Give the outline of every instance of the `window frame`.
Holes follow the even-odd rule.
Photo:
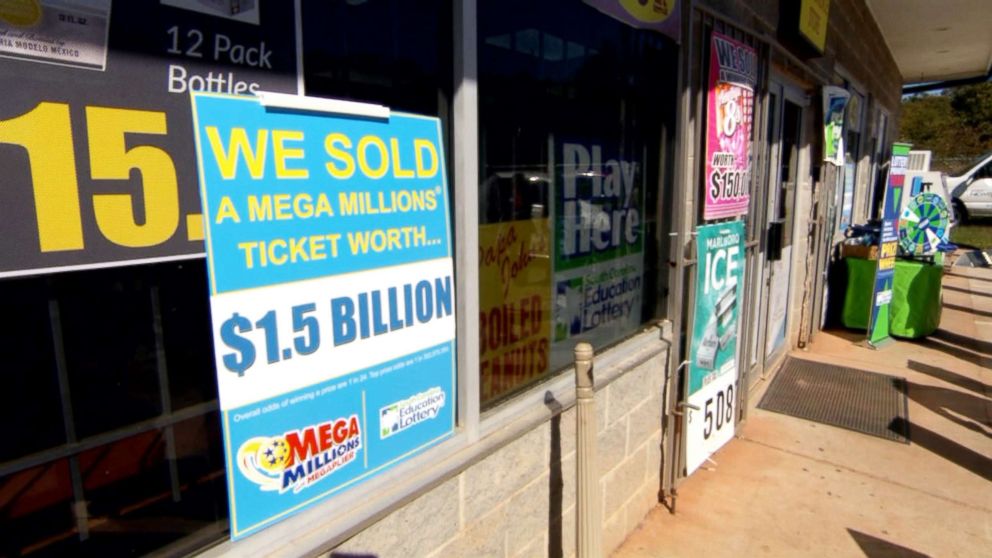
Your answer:
[[[480,403],[479,284],[479,120],[477,0],[459,0],[453,3],[453,95],[450,145],[453,195],[457,200],[453,217],[456,299],[457,414],[454,436],[352,488],[238,542],[225,540],[199,554],[205,557],[241,555],[246,552],[275,552],[285,548],[285,540],[296,540],[293,552],[307,554],[328,551],[410,501],[457,476],[464,469],[575,405],[575,367],[569,366],[482,412]],[[664,318],[647,323],[597,356],[597,391],[639,365],[662,353],[672,334],[672,323]],[[685,52],[679,47],[679,61]],[[653,186],[664,190],[664,183]]]
[[[869,176],[872,165],[871,139],[874,139],[872,123],[866,118],[873,113],[872,108],[875,103],[875,99],[867,93],[867,88],[846,69],[842,66],[838,65],[835,72],[842,82],[845,89],[850,92],[852,98],[857,95],[860,104],[859,108],[860,112],[858,119],[860,125],[857,131],[849,129],[850,116],[845,116],[845,150],[849,149],[848,137],[852,132],[858,135],[858,145],[851,152],[855,167],[852,196],[851,225],[860,220],[868,219],[867,199],[870,195],[872,181]],[[841,210],[843,206],[844,183],[841,182],[836,201],[838,209],[835,226],[835,234],[843,236],[843,231],[836,231],[841,219]]]
[[[483,412],[480,401],[479,284],[479,113],[477,0],[457,0],[452,3],[452,105],[447,152],[451,154],[452,216],[455,267],[456,309],[456,421],[454,434],[448,439],[331,498],[241,540],[218,539],[217,529],[206,529],[158,550],[167,553],[193,552],[203,556],[239,556],[248,553],[287,553],[286,540],[294,541],[288,551],[305,555],[327,551],[415,498],[456,477],[459,472],[575,405],[575,368],[568,366]],[[671,322],[653,318],[608,347],[596,360],[597,373],[596,390],[602,389],[631,370],[665,352],[672,337]],[[216,410],[216,400],[173,412],[169,418],[155,419],[153,426],[167,428],[190,413]],[[293,0],[296,8],[298,88],[303,91],[301,0]],[[675,162],[661,158],[658,165],[669,164],[673,189],[682,165],[678,146],[674,147]],[[661,142],[678,140],[682,102],[676,107],[672,130]],[[668,194],[663,171],[658,173],[657,182],[648,186],[658,189],[658,206]],[[671,309],[679,305],[670,291],[664,306]],[[680,69],[686,52],[681,45],[676,52]],[[671,227],[675,218],[674,211],[667,224]],[[177,259],[203,258],[202,254]],[[662,242],[668,231],[660,231]]]

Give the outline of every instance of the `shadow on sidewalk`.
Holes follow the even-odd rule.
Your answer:
[[[931,336],[942,341],[968,349],[986,356],[992,356],[992,343],[969,337],[948,331],[944,329],[937,329]]]
[[[992,298],[992,293],[971,290],[964,288],[951,285],[943,285],[943,289],[959,292],[976,296],[981,296],[988,297]]]
[[[909,435],[911,443],[919,446],[983,478],[988,481],[992,481],[992,459],[970,449],[928,429],[900,418],[896,418],[890,428],[897,432],[902,432],[908,427]]]
[[[848,528],[848,532],[867,558],[929,558],[928,555],[914,551],[910,549],[861,532]]]
[[[992,312],[987,311],[983,311],[977,310],[973,308],[943,302],[943,308],[948,309],[959,311],[977,316],[986,317],[992,318]]]
[[[988,282],[992,283],[992,278],[988,278],[968,275],[950,272],[945,274],[945,276],[959,277],[976,281]]]
[[[907,367],[911,370],[916,371],[957,386],[983,396],[987,396],[992,393],[992,387],[975,379],[964,376],[948,370],[913,360],[908,360]]]
[[[992,407],[992,401],[983,397],[978,397],[958,391],[941,387],[922,385],[907,381],[907,391],[908,397],[946,419],[967,429],[978,433],[992,439]],[[909,438],[912,442],[912,432]]]
[[[984,357],[981,355],[966,349],[957,346],[940,339],[931,336],[919,339],[911,340],[905,340],[936,351],[942,352],[959,359],[980,367],[985,365],[983,364]]]

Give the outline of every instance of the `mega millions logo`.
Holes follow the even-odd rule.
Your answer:
[[[243,443],[238,450],[237,463],[240,472],[250,481],[258,485],[261,491],[277,491],[281,494],[291,490],[296,493],[318,482],[353,461],[362,447],[362,435],[357,414],[346,418],[340,418],[330,421],[287,432],[281,436],[252,438]]]

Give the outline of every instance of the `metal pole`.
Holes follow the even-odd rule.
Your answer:
[[[172,414],[171,394],[164,338],[164,332],[159,292],[159,288],[156,284],[150,288],[150,295],[153,318],[153,330],[155,339],[156,355],[156,367],[159,383],[161,415],[168,416]],[[165,444],[165,451],[168,465],[171,489],[173,502],[180,502],[182,497],[177,458],[175,435],[175,428],[171,424],[162,428]]]
[[[75,444],[77,440],[68,371],[60,313],[60,307],[57,299],[53,298],[49,300],[49,313],[56,363],[62,410],[64,431],[67,445]],[[68,456],[73,495],[73,500],[71,509],[76,522],[79,540],[84,541],[89,540],[88,503],[85,498],[84,484],[78,454],[72,454]]]
[[[477,43],[477,2],[473,0],[459,0],[454,3],[454,83],[452,135],[453,173],[453,194],[458,203],[453,213],[455,259],[459,262],[455,272],[456,289],[457,359],[459,373],[457,378],[458,400],[457,425],[463,428],[470,444],[480,439],[480,387],[479,306],[478,212],[479,204],[479,115]]]
[[[598,558],[602,556],[601,534],[602,530],[596,443],[596,417],[594,396],[593,361],[593,347],[588,343],[582,342],[577,344],[574,350],[576,383],[577,481],[576,534],[577,558]]]

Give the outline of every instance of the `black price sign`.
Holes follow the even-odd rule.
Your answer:
[[[258,90],[297,92],[296,32],[293,2],[268,2],[169,0],[107,2],[62,2],[57,8],[44,3],[23,3],[33,9],[0,11],[0,77],[6,85],[0,108],[0,219],[4,226],[0,239],[0,277],[48,271],[196,256],[203,252],[203,219],[200,208],[189,91],[196,90],[245,95]]]

